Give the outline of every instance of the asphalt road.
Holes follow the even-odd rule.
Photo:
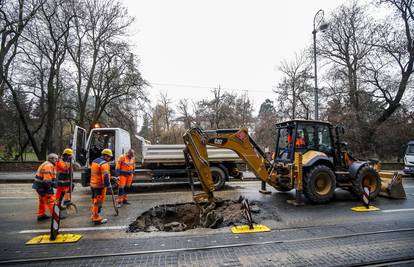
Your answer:
[[[37,222],[35,213],[36,203],[36,195],[30,184],[0,184],[0,264],[37,265],[106,265],[157,266],[272,266],[276,265],[303,266],[315,265],[320,266],[358,266],[365,263],[380,264],[399,260],[398,265],[412,266],[414,258],[414,180],[406,179],[404,183],[407,196],[407,200],[395,200],[379,198],[372,204],[380,208],[377,212],[356,213],[350,209],[360,204],[358,200],[352,198],[348,192],[341,190],[336,190],[334,202],[324,205],[313,205],[308,203],[300,208],[287,204],[285,200],[294,198],[294,191],[282,193],[268,187],[272,194],[264,195],[257,192],[260,187],[260,181],[229,182],[224,190],[216,192],[216,196],[223,198],[236,199],[241,195],[259,204],[266,219],[257,221],[270,227],[272,231],[268,233],[236,235],[230,233],[229,228],[211,229],[196,229],[185,232],[171,233],[160,232],[144,233],[126,233],[125,228],[143,212],[157,205],[191,201],[191,194],[187,185],[149,186],[140,185],[134,188],[136,192],[130,195],[131,206],[121,207],[119,217],[115,215],[108,195],[104,208],[104,216],[109,220],[108,224],[101,226],[93,226],[90,222],[90,197],[88,188],[83,188],[77,183],[74,194],[74,201],[80,210],[77,215],[70,216],[61,222],[61,233],[71,233],[82,234],[82,238],[78,243],[70,244],[26,246],[25,242],[39,234],[48,233],[50,222]]]

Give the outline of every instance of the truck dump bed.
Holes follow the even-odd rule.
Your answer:
[[[167,163],[184,164],[185,162],[183,150],[185,148],[184,144],[157,144],[153,145],[144,143],[142,146],[142,156],[141,163],[144,165],[154,163]],[[236,153],[231,150],[227,149],[222,149],[210,146],[207,146],[208,152],[209,161],[213,162],[216,161],[224,161],[229,162],[242,163],[242,161]]]

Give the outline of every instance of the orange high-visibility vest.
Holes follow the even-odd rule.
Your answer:
[[[39,167],[36,173],[36,179],[44,181],[51,181],[55,180],[56,176],[56,173],[54,164],[49,161],[44,161]]]
[[[118,171],[120,176],[128,176],[133,174],[135,169],[135,158],[130,158],[125,154],[126,155],[121,155],[118,159],[116,166],[117,173]]]
[[[103,188],[105,187],[104,182],[105,175],[110,175],[110,164],[101,157],[99,157],[92,162],[91,167],[91,175],[90,186],[93,188]]]
[[[299,137],[296,141],[296,146],[305,146],[305,143],[304,139],[300,138]]]
[[[70,162],[63,161],[63,159],[60,159],[56,164],[56,168],[58,183],[59,186],[70,186],[70,181],[72,171],[73,173],[73,168],[71,168],[71,166]]]
[[[288,144],[289,146],[292,142],[292,137],[289,133],[287,140],[288,140]]]

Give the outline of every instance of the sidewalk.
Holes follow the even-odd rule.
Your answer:
[[[35,172],[0,172],[0,183],[32,183],[35,175]],[[74,175],[74,182],[80,182],[81,173],[79,172],[75,172]]]

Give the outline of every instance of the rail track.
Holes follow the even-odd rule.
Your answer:
[[[322,237],[304,238],[289,240],[279,240],[255,242],[249,242],[220,245],[195,247],[179,248],[155,250],[121,252],[113,253],[93,254],[75,255],[55,257],[41,257],[35,258],[13,259],[0,260],[0,265],[15,265],[28,264],[51,263],[61,261],[75,261],[91,259],[120,257],[131,256],[140,256],[158,254],[200,251],[215,250],[219,249],[247,247],[269,245],[271,244],[296,243],[312,241],[318,241],[340,239],[355,237],[367,236],[396,233],[414,232],[414,228],[400,228],[400,229],[373,231],[358,233],[335,235]],[[399,257],[388,259],[378,260],[367,262],[351,264],[347,266],[389,266],[405,264],[409,265],[414,264],[414,254],[407,257]]]

